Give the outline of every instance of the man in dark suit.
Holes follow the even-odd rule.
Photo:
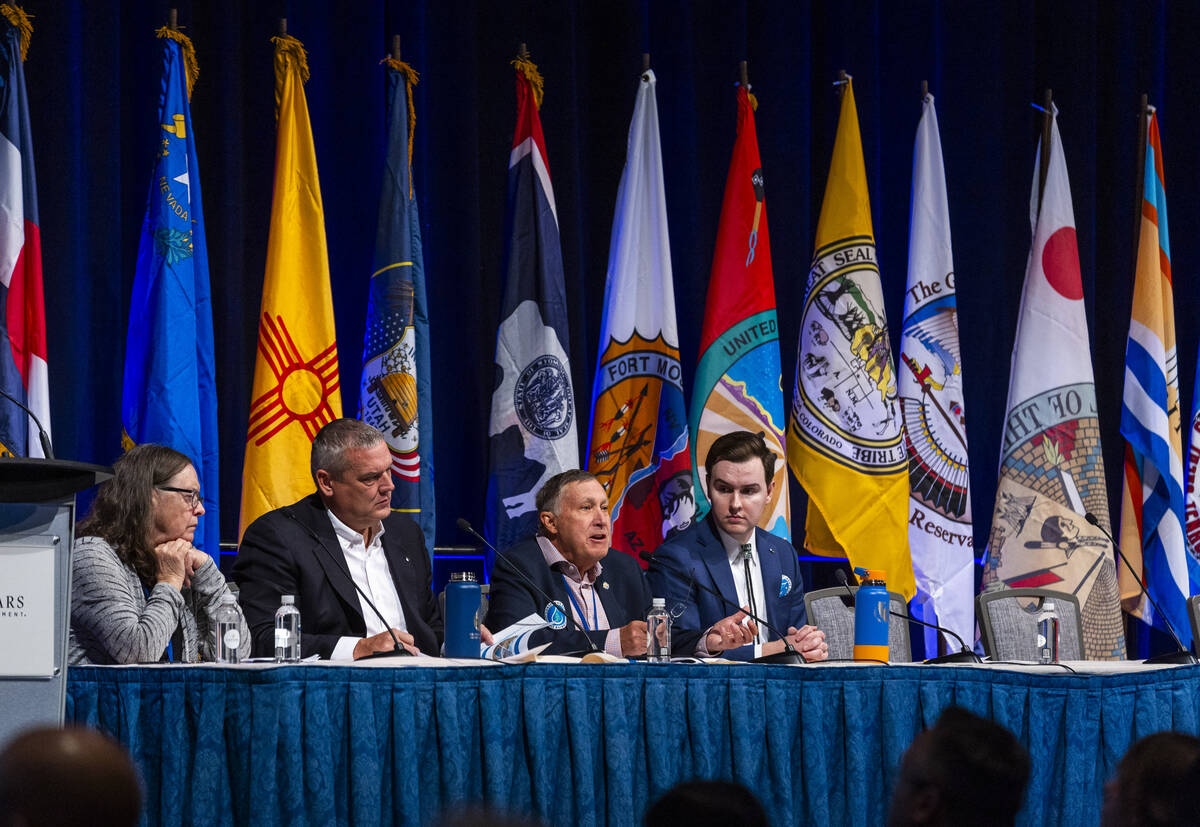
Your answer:
[[[666,597],[667,608],[676,614],[673,636],[694,642],[696,654],[747,660],[784,651],[784,641],[742,613],[727,618],[731,603],[765,619],[776,629],[783,630],[795,649],[810,661],[829,657],[823,632],[806,624],[802,579],[795,549],[783,539],[756,527],[773,491],[776,457],[761,436],[741,431],[720,436],[713,444],[705,460],[710,511],[706,517],[655,550],[647,576],[654,595]],[[728,604],[694,585],[702,584],[726,597]]]
[[[232,576],[240,587],[240,602],[252,635],[254,656],[274,655],[274,616],[283,595],[293,595],[301,616],[303,657],[318,653],[322,658],[347,659],[394,650],[393,636],[409,652],[438,655],[443,637],[443,622],[436,597],[431,590],[431,565],[420,528],[409,516],[391,512],[391,453],[381,434],[371,426],[353,419],[338,419],[324,426],[312,442],[311,469],[317,491],[296,503],[262,515],[245,530]],[[360,595],[365,591],[387,622],[383,622]]]
[[[585,652],[593,648],[626,657],[645,654],[647,646],[646,616],[651,604],[651,594],[640,565],[630,556],[610,550],[611,530],[607,493],[594,475],[582,470],[568,470],[549,479],[535,496],[539,517],[539,535],[509,548],[506,556],[554,602],[550,603],[499,557],[493,565],[487,626],[497,631],[533,613],[550,622],[552,627],[532,634],[529,641],[530,647],[549,642],[548,653]],[[573,616],[579,627],[567,619]]]

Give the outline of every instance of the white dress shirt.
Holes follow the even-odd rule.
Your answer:
[[[741,544],[717,526],[716,533],[727,553],[732,576],[736,591],[736,602],[738,606],[749,606],[750,602],[746,588],[745,563],[742,556]],[[758,557],[756,542],[756,532],[752,532],[748,541],[752,554],[750,575],[754,596],[754,611],[760,617],[766,618],[767,611],[761,566]],[[767,641],[767,628],[758,623],[758,635],[754,643],[754,657],[760,657],[762,644]],[[700,638],[696,654],[709,655],[706,644],[707,635],[711,628]],[[732,608],[729,613],[733,614]]]
[[[344,524],[331,511],[326,510],[354,582],[365,593],[394,628],[407,631],[405,616],[380,539],[385,531],[381,522],[369,545],[365,544],[363,535]],[[389,627],[382,624],[379,617],[364,600],[362,594],[358,593],[359,606],[366,625],[365,638],[385,632]],[[353,651],[360,637],[341,637],[331,653],[331,660],[349,660],[353,658]]]

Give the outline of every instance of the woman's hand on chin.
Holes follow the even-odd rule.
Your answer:
[[[178,590],[190,583],[190,578],[195,569],[189,570],[188,563],[189,551],[195,551],[190,542],[182,539],[177,539],[158,544],[154,549],[158,565],[157,583],[167,583]]]

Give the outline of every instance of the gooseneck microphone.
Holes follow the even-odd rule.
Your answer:
[[[565,607],[561,607],[561,601],[557,601],[541,588],[527,575],[525,571],[505,554],[501,552],[481,534],[476,531],[466,519],[461,517],[456,521],[459,529],[473,536],[482,542],[493,552],[497,559],[505,563],[509,568],[513,572],[551,606],[560,606],[565,618],[581,633],[587,642],[591,652],[600,653],[599,649],[588,634],[586,629],[581,625]]]
[[[50,439],[41,422],[32,410],[14,396],[1,388],[0,389],[0,395],[12,402],[29,416],[38,428],[39,439],[45,459],[54,459],[54,456]]]
[[[356,659],[361,660],[383,657],[400,656],[412,656],[410,652],[401,645],[390,624],[360,586],[355,581],[342,555],[335,554],[313,530],[292,513],[292,507],[288,506],[282,509],[284,513],[309,534],[333,561],[335,565],[350,581],[360,596],[380,620],[392,639],[394,646],[394,652],[375,652]]]
[[[1143,661],[1148,664],[1197,664],[1197,658],[1185,647],[1167,615],[1160,608],[1157,603],[1142,583],[1140,578],[1110,532],[1103,527],[1096,516],[1090,511],[1084,515],[1086,520],[1101,531],[1111,542],[1115,553],[1124,563],[1137,583],[1141,592],[1150,602],[1158,616],[1162,618],[1177,646],[1177,651],[1147,658]]]
[[[806,658],[793,646],[788,638],[764,619],[731,601],[718,591],[697,581],[693,572],[687,571],[686,576],[689,588],[693,586],[717,598],[735,612],[742,611],[748,617],[775,634],[777,638],[783,641],[785,648],[783,652],[755,658],[753,663],[782,664],[809,663]],[[685,572],[668,561],[658,558],[651,552],[644,550],[639,553],[639,557],[649,563],[672,570],[675,574],[683,577]]]
[[[959,642],[961,651],[926,659],[923,663],[930,665],[961,663],[982,663],[981,658],[969,647],[965,643],[959,635],[949,628],[915,618],[910,615],[894,611],[889,606],[889,615],[930,628],[949,635]],[[834,570],[834,577],[846,590],[851,599],[855,599],[855,593],[851,590],[846,573],[840,568]]]

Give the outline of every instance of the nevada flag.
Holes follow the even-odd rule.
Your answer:
[[[513,62],[516,69],[517,117],[509,163],[506,224],[505,283],[495,357],[497,384],[493,394],[489,428],[489,477],[485,534],[501,550],[534,534],[537,522],[535,494],[551,475],[579,466],[575,405],[567,352],[568,334],[565,288],[555,201],[538,110],[542,95],[542,80],[533,62],[521,57]]]

